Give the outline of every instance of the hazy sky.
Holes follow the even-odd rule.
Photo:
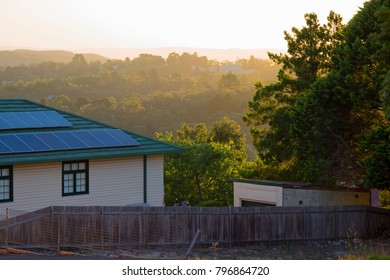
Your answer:
[[[290,31],[292,26],[299,27],[304,26],[303,14],[309,12],[314,12],[319,15],[321,23],[325,23],[326,17],[331,9],[342,15],[345,23],[363,6],[364,0],[201,0],[13,0],[0,0],[0,47],[8,46],[53,49],[108,48],[145,48],[166,47],[229,48],[253,49],[258,48],[286,48],[282,30]]]

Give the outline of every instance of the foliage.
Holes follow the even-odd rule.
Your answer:
[[[381,207],[383,208],[390,209],[390,190],[386,189],[382,189],[384,190],[380,190],[379,194],[380,196]]]
[[[341,38],[340,31],[342,27],[340,16],[332,12],[328,15],[328,23],[321,25],[315,13],[305,14],[306,26],[300,30],[292,27],[292,35],[285,31],[285,38],[288,44],[288,54],[275,54],[269,53],[269,57],[276,63],[281,64],[282,68],[279,72],[277,82],[264,87],[261,83],[257,83],[253,100],[248,103],[249,111],[243,119],[250,128],[254,144],[260,157],[266,165],[270,165],[276,170],[280,170],[288,166],[293,177],[282,177],[278,179],[292,180],[304,178],[295,176],[298,168],[295,155],[296,141],[291,134],[292,127],[291,118],[293,113],[292,109],[299,97],[305,95],[315,80],[329,72],[331,65],[331,55],[335,46],[340,43]]]
[[[295,114],[292,120],[295,125],[292,133],[300,149],[297,154],[298,162],[304,166],[306,180],[330,183],[344,183],[370,187],[387,188],[390,182],[388,163],[390,144],[388,136],[388,130],[389,122],[384,113],[380,95],[383,85],[384,78],[390,66],[382,61],[382,45],[378,43],[376,37],[380,30],[381,25],[377,15],[382,6],[382,1],[371,1],[353,18],[343,32],[345,39],[335,50],[332,57],[334,64],[330,73],[313,84],[312,89],[306,96],[299,99],[298,105],[293,109]],[[316,166],[306,166],[310,162]]]
[[[278,82],[264,87],[258,85],[257,90],[249,104],[249,112],[244,118],[249,126],[259,155],[267,165],[273,165],[277,171],[283,163],[291,171],[280,175],[280,179],[309,181],[313,183],[333,185],[337,184],[362,185],[367,187],[388,188],[390,183],[389,166],[389,126],[387,97],[389,68],[388,53],[388,20],[384,15],[388,13],[389,1],[374,0],[365,4],[344,29],[340,17],[330,12],[327,25],[319,25],[315,14],[305,15],[307,27],[300,29],[292,28],[294,36],[284,34],[289,46],[289,54],[283,55],[270,54],[270,58],[283,65],[278,77]]]
[[[109,60],[102,63],[89,61],[86,56],[79,54],[74,55],[73,59],[69,58],[70,63],[47,62],[28,65],[8,66],[0,67],[0,98],[25,98],[69,111],[100,121],[149,136],[153,136],[155,132],[176,131],[184,123],[203,123],[210,125],[226,116],[243,125],[241,116],[251,95],[255,81],[269,82],[275,80],[280,67],[273,65],[271,61],[255,58],[237,60],[236,62],[218,62],[196,54],[182,53],[184,54],[172,53],[165,59],[157,55],[141,54],[133,59]],[[228,73],[222,71],[222,67],[233,64],[236,71]],[[254,151],[248,140],[247,149],[254,158]],[[249,130],[244,126],[243,130],[249,138]]]
[[[241,169],[246,160],[246,154],[244,150],[244,140],[238,124],[226,118],[222,120],[214,123],[209,131],[205,124],[198,124],[192,127],[185,123],[176,133],[176,138],[171,131],[163,135],[159,132],[158,138],[175,144],[184,148],[185,152],[168,155],[165,160],[165,205],[171,205],[185,201],[189,201],[191,205],[232,205],[233,191],[232,178],[240,175]]]
[[[390,146],[389,142],[390,138],[390,126],[385,126],[381,123],[380,125],[374,126],[367,132],[362,134],[362,137],[360,138],[361,146],[366,152],[361,162],[364,169],[364,175],[365,185],[369,187],[381,189],[388,189],[390,181]]]

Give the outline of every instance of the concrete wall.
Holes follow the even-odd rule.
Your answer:
[[[242,201],[248,201],[261,203],[273,205],[278,206],[282,206],[283,198],[282,194],[283,190],[281,187],[276,186],[260,185],[241,182],[234,182],[234,207],[242,207]]]
[[[303,189],[283,188],[283,206],[297,206],[301,205],[306,206],[343,205],[370,205],[370,192],[366,192],[349,190],[344,191],[312,189]]]
[[[241,180],[234,181],[234,206],[238,207],[242,207],[242,201],[246,201],[254,203],[259,203],[259,205],[292,206],[316,206],[339,205],[366,205],[370,206],[374,196],[368,191],[364,189],[321,188],[299,185],[293,187],[285,185],[281,182],[250,180],[241,179]]]

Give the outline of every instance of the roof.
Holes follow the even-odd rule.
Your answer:
[[[234,178],[232,182],[248,183],[248,184],[278,187],[288,189],[295,189],[318,190],[341,191],[351,191],[366,192],[370,192],[370,190],[365,188],[351,187],[337,187],[323,186],[313,185],[309,183],[300,182],[278,181],[261,180],[255,179],[246,179]]]
[[[8,165],[59,161],[104,158],[123,157],[145,155],[162,154],[182,151],[182,148],[148,137],[129,131],[122,130],[135,141],[138,145],[107,147],[70,149],[62,150],[39,151],[3,153],[0,157],[0,165]],[[24,99],[0,99],[0,114],[4,116],[11,112],[21,112],[54,111],[58,113],[60,117],[64,119],[71,124],[66,126],[49,127],[44,124],[40,127],[36,126],[26,127],[15,126],[16,128],[7,127],[7,129],[0,125],[0,136],[31,133],[38,134],[44,132],[54,132],[56,133],[69,132],[73,133],[83,131],[109,130],[114,129],[118,130],[118,128],[101,123],[75,114],[56,109]]]

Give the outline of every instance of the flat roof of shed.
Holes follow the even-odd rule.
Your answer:
[[[279,187],[289,189],[298,189],[317,190],[340,191],[353,191],[366,192],[370,192],[370,189],[364,188],[353,187],[323,186],[314,185],[309,183],[300,182],[280,181],[275,181],[255,179],[246,179],[236,178],[232,180],[234,181],[232,182],[239,182],[257,185],[261,185]]]

